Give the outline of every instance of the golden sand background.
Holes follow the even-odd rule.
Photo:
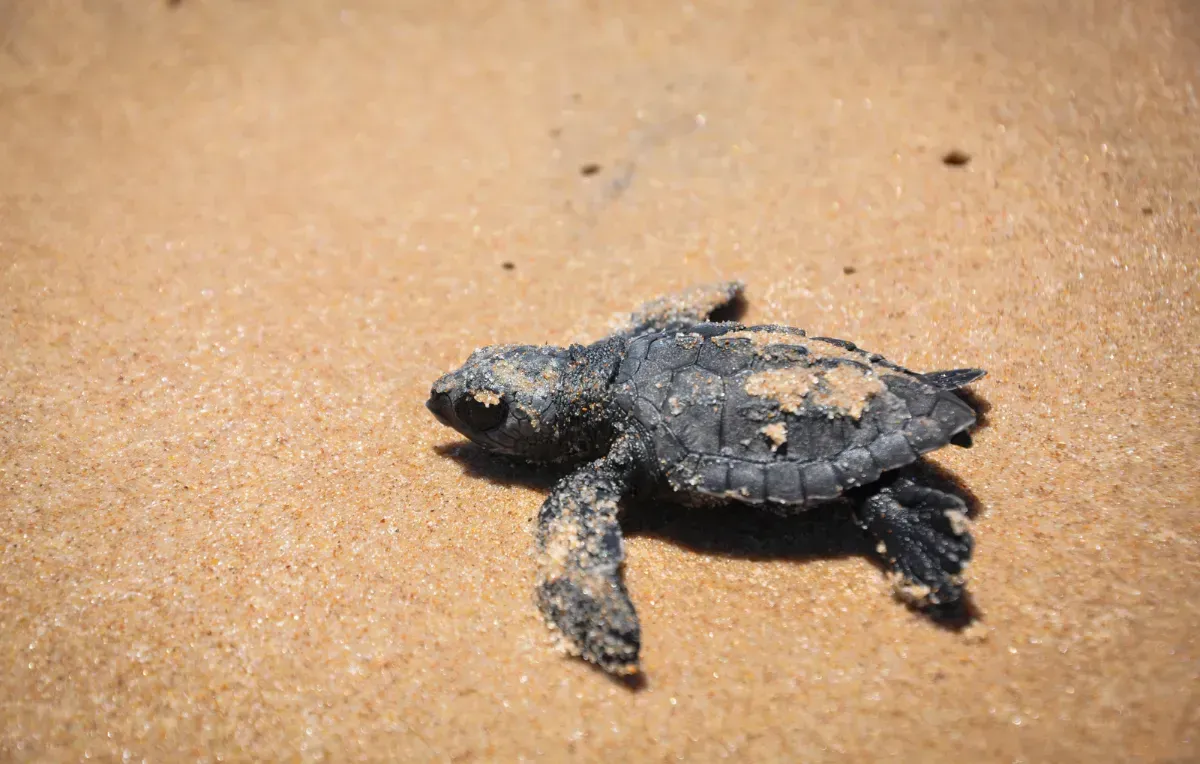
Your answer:
[[[1200,195],[1200,9],[1194,1],[637,3],[603,12],[584,2],[472,3],[6,0],[0,6],[0,752],[2,760],[616,760],[1195,761],[1200,756],[1198,487]],[[563,342],[600,333],[614,314],[687,284],[724,276],[748,280],[750,322],[782,322],[849,339],[920,370],[980,364],[991,373],[975,390],[991,407],[973,450],[938,454],[981,504],[971,587],[982,620],[965,634],[940,629],[892,601],[880,568],[839,548],[837,522],[669,513],[630,538],[627,579],[642,617],[647,685],[636,693],[555,652],[532,603],[531,519],[549,478],[495,469],[432,420],[422,406],[430,382],[477,346],[496,341]],[[942,163],[954,149],[971,157],[964,167]]]

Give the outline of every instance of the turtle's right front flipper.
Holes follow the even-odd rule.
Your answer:
[[[740,299],[745,285],[740,280],[699,285],[679,293],[648,302],[631,315],[628,323],[617,331],[616,335],[630,337],[657,331],[685,331],[689,326],[709,320],[714,312],[731,305]]]
[[[609,455],[585,466],[559,482],[540,510],[537,527],[540,575],[537,593],[538,604],[549,624],[561,633],[569,651],[614,674],[629,675],[639,671],[640,629],[638,619],[620,575],[624,556],[623,541],[617,517],[619,499],[628,489],[637,461],[632,437],[619,438]]]

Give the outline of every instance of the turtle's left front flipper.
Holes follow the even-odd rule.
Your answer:
[[[640,630],[638,618],[620,576],[624,556],[623,541],[617,518],[619,500],[629,489],[636,467],[639,446],[630,435],[618,439],[608,455],[583,467],[559,482],[540,510],[537,527],[540,575],[537,593],[538,603],[549,624],[561,633],[570,651],[614,674],[635,674],[639,669]]]

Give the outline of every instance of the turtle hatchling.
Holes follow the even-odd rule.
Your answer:
[[[798,328],[708,321],[714,312],[739,299],[743,284],[732,282],[699,287],[643,306],[620,330],[589,346],[497,345],[474,351],[459,370],[442,376],[433,386],[427,406],[437,419],[490,452],[529,461],[571,464],[574,470],[556,484],[538,513],[535,532],[539,567],[536,601],[549,625],[560,633],[568,650],[611,673],[625,675],[639,672],[640,625],[621,576],[624,552],[617,505],[626,495],[659,496],[686,504],[721,501],[733,511],[744,504],[782,514],[851,507],[858,525],[873,538],[901,597],[918,607],[947,606],[959,602],[973,545],[963,499],[922,481],[919,470],[906,469],[924,454],[949,444],[966,445],[977,414],[955,391],[985,375],[979,368],[916,373],[843,340],[810,336]]]

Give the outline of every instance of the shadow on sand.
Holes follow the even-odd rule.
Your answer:
[[[867,557],[882,573],[886,568],[875,552],[873,540],[855,524],[849,503],[835,500],[824,507],[784,517],[733,502],[694,508],[650,497],[625,500],[621,518],[622,531],[628,536],[640,536],[658,539],[697,553],[750,560],[785,560],[797,562],[858,556]],[[490,454],[467,441],[436,446],[437,453],[455,460],[469,477],[485,479],[497,485],[519,485],[546,492],[571,469],[565,467],[530,464]],[[932,463],[921,461],[897,473],[919,477],[923,482],[961,496],[967,504],[970,517],[977,517],[982,510],[978,498],[954,474]],[[958,604],[917,610],[939,626],[959,632],[980,617],[968,591]],[[638,680],[621,680],[627,685]]]

